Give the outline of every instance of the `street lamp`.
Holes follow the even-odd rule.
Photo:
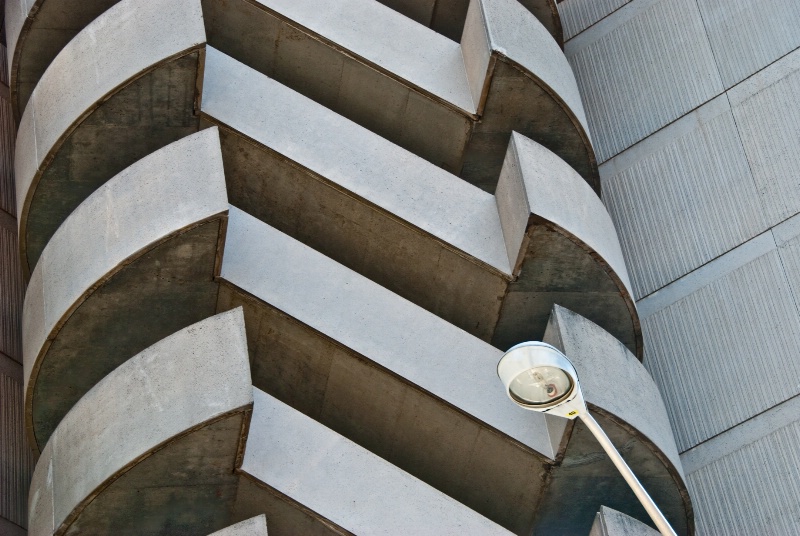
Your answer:
[[[498,375],[505,386],[506,392],[513,402],[526,409],[573,419],[579,417],[593,434],[627,482],[663,536],[677,536],[668,522],[597,422],[588,412],[579,383],[577,372],[567,357],[554,347],[542,342],[523,342],[513,347],[504,354],[497,366]]]

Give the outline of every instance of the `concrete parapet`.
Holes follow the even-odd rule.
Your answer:
[[[243,428],[253,402],[242,311],[231,311],[208,319],[177,332],[128,360],[96,385],[67,414],[49,440],[36,467],[30,494],[30,536],[86,533],[145,534],[171,527],[173,533],[194,532],[207,526],[222,526],[229,521],[228,507],[236,493],[236,478],[233,471]],[[183,505],[188,511],[176,516],[175,505]]]
[[[562,307],[555,306],[544,339],[564,352],[576,367],[588,406],[678,534],[694,533],[694,518],[680,460],[663,401],[656,385],[643,366],[622,344],[595,324]],[[563,505],[577,494],[586,497],[593,496],[596,504],[604,504],[649,523],[649,518],[595,439],[579,421],[575,422],[562,462],[551,475],[551,486],[542,506],[542,515],[537,521],[537,529],[541,534],[565,525]],[[598,477],[620,486],[615,492],[595,486]],[[585,511],[577,518],[586,519],[592,512]],[[582,507],[576,506],[572,511],[576,513]]]
[[[70,212],[95,189],[124,168],[162,146],[197,130],[197,122],[193,112],[199,46],[206,40],[199,0],[124,0],[92,22],[61,51],[42,76],[22,116],[16,147],[15,169],[21,250],[23,254],[23,270],[29,275],[48,240]]]
[[[207,48],[201,111],[205,122],[221,126],[230,200],[235,205],[471,333],[502,348],[542,334],[552,305],[556,300],[599,323],[641,356],[641,333],[614,227],[600,200],[576,172],[551,151],[515,132],[511,137],[496,198],[212,48]]]
[[[228,208],[218,134],[214,128],[183,139],[158,151],[120,173],[84,201],[58,230],[45,249],[28,286],[23,315],[27,425],[37,445],[42,447],[59,420],[91,386],[133,354],[162,337],[213,313],[217,287],[212,281],[220,229]],[[69,389],[64,389],[64,378],[69,378]]]
[[[494,188],[511,131],[516,130],[558,153],[594,187],[599,190],[596,165],[574,76],[558,45],[530,12],[514,0],[473,0],[460,45],[371,0],[347,0],[345,6],[320,0],[293,3],[270,0],[226,2],[203,0],[209,43],[218,49],[401,146],[491,192]],[[267,48],[249,47],[238,37],[243,32],[276,46]]]

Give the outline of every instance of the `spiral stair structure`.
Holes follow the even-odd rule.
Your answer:
[[[21,267],[27,282],[23,312],[24,419],[30,444],[39,455],[28,499],[30,534],[267,534],[588,534],[597,519],[649,518],[583,424],[524,411],[507,400],[494,369],[504,350],[524,340],[539,339],[561,348],[575,362],[591,410],[680,534],[694,534],[692,508],[664,404],[644,366],[641,329],[616,231],[600,199],[597,167],[578,88],[561,48],[560,23],[552,0],[20,0],[6,5],[11,98],[19,124],[14,158]]]

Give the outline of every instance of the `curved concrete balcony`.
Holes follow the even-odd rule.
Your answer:
[[[226,151],[228,166],[241,165],[244,153],[255,153],[263,177],[279,175],[263,168],[271,149],[314,171],[302,180],[316,188],[337,189],[336,200],[343,205],[317,214],[294,211],[288,204],[268,222],[288,231],[294,227],[302,239],[472,333],[503,348],[543,332],[550,306],[557,301],[601,324],[641,356],[640,329],[613,225],[600,202],[572,169],[540,147],[517,135],[511,145],[526,147],[528,167],[503,182],[524,182],[531,195],[542,196],[546,189],[556,195],[562,187],[587,204],[567,203],[572,214],[543,217],[534,205],[524,215],[501,205],[498,216],[494,198],[346,119],[208,47],[201,111],[203,115],[268,147],[265,153],[240,142],[236,151]],[[95,21],[60,53],[43,78],[24,116],[18,140],[17,180],[22,262],[32,268],[50,237],[78,204],[113,175],[150,152],[198,128],[194,92],[204,33],[197,23],[172,28],[160,18],[167,8],[156,2],[137,8],[139,0],[124,0]],[[80,79],[94,74],[97,64],[118,61],[103,44],[113,39],[119,41],[126,32],[137,39],[142,32],[154,44],[162,33],[173,35],[169,43],[137,49],[142,58],[114,69],[86,94],[76,90],[63,99],[56,97],[53,78],[63,75],[80,87]],[[157,128],[149,121],[126,126],[130,118],[164,114],[140,87],[160,77],[182,89],[177,99],[167,99],[168,107],[182,126]],[[528,247],[520,258],[520,245],[503,240],[504,227],[521,217],[532,221],[517,238]],[[297,173],[283,162],[278,192],[265,191],[270,205],[291,194],[286,185]],[[331,224],[331,217],[350,220],[372,241],[367,252],[355,226],[333,222],[338,234],[335,244],[318,226]],[[197,0],[168,3],[173,20],[188,11],[198,20],[202,18]],[[231,190],[241,193],[257,179],[231,173]],[[403,259],[397,245],[430,255],[427,263]],[[412,165],[398,183],[385,184],[388,169],[397,176],[406,164]],[[255,207],[255,202],[239,194],[233,202]],[[265,120],[281,121],[277,126],[264,129]],[[288,149],[280,136],[293,136]],[[315,175],[324,177],[328,184],[321,187]],[[229,77],[241,83],[230,86]],[[419,203],[433,193],[430,202]]]
[[[122,364],[91,389],[62,420],[45,447],[35,469],[29,496],[30,536],[73,534],[201,534],[230,524],[230,505],[236,500],[238,477],[233,473],[254,401],[241,311],[233,311],[199,322],[158,342]]]
[[[513,132],[494,197],[212,48],[207,48],[201,111],[203,122],[220,126],[231,203],[467,331],[503,349],[543,334],[552,303],[560,303],[598,323],[642,356],[641,331],[614,225],[601,201],[575,171],[546,148]]]
[[[574,364],[589,408],[678,534],[694,534],[694,516],[680,460],[662,397],[655,383],[644,367],[619,341],[595,324],[567,309],[555,305],[543,340],[562,350]],[[567,431],[569,442],[560,461],[551,474],[551,484],[540,508],[540,514],[536,523],[536,533],[545,534],[556,532],[585,535],[589,529],[582,524],[594,514],[588,504],[601,504],[648,523],[649,518],[593,436],[577,419],[572,429]],[[571,510],[575,516],[566,520],[563,514],[564,504],[571,503],[577,495],[587,500]],[[613,483],[614,489],[596,485],[598,481]]]
[[[16,197],[23,270],[29,275],[48,241],[58,227],[85,198],[114,175],[155,150],[198,130],[194,109],[200,46],[206,41],[201,8],[197,0],[124,0],[95,20],[73,39],[52,62],[33,92],[21,120],[15,154]],[[19,5],[23,2],[9,2],[7,6]]]
[[[123,361],[163,337],[214,313],[218,289],[213,277],[219,240],[228,208],[219,139],[215,129],[209,129],[173,143],[129,167],[86,199],[57,231],[45,249],[28,285],[23,312],[23,339],[27,424],[35,445],[42,447],[63,416],[91,387]]]
[[[383,4],[457,42],[461,39],[469,6],[469,0],[377,0]],[[555,0],[520,0],[521,4],[532,13],[549,32],[559,45],[563,46],[563,32],[560,19]]]
[[[471,0],[460,45],[373,0],[349,0],[332,3],[325,0],[258,0],[202,0],[205,23],[211,44],[400,145],[492,192],[512,129],[538,141],[561,156],[599,192],[598,172],[577,85],[564,53],[539,21],[516,0]],[[185,36],[192,45],[205,39],[172,14],[200,12],[200,0],[138,2],[126,0],[120,3],[157,14],[152,24],[138,28],[129,8],[120,8],[114,1],[32,0],[8,3],[11,82],[19,109],[28,108],[30,101],[45,100],[48,95],[33,96],[35,85],[43,80],[53,93],[85,88],[78,81],[96,76],[96,67],[110,63],[85,46],[90,41],[108,56],[136,49],[135,59],[161,60],[147,51],[166,37]],[[117,23],[121,32],[136,38],[137,47],[128,47],[128,39],[112,40],[102,30]],[[64,41],[97,16],[75,42]],[[274,47],[252,47],[247,40],[274,43]],[[49,146],[39,154],[48,155]]]
[[[196,533],[222,527],[252,508],[268,515],[273,535],[302,534],[475,534],[505,536],[510,533],[438,491],[257,389],[251,386],[242,312],[238,310],[217,315],[188,327],[156,343],[118,367],[95,386],[67,414],[50,439],[37,464],[30,493],[30,535],[112,534],[121,535]],[[221,534],[266,533],[263,517],[223,530]]]
[[[460,45],[373,0],[344,0],[333,3],[326,0],[289,1],[285,0],[203,0],[209,44],[240,61],[435,164],[487,190],[493,192],[511,132],[519,132],[557,153],[599,192],[597,168],[578,88],[565,56],[545,28],[516,0],[471,0]],[[247,45],[253,41],[273,44],[267,48]]]

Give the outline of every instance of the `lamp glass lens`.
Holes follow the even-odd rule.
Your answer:
[[[569,376],[560,368],[548,366],[542,366],[529,369],[519,374],[510,382],[509,391],[512,397],[522,403],[530,405],[551,405],[561,400],[571,392],[572,382]]]

